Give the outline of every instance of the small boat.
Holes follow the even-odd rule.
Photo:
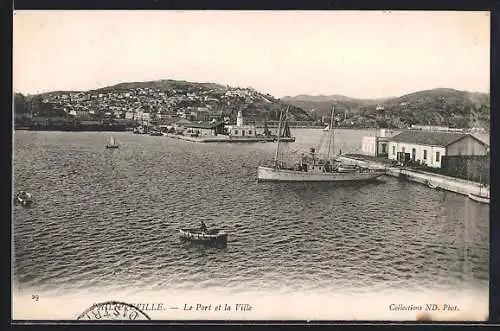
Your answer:
[[[163,133],[159,131],[152,131],[150,134],[150,136],[163,136]]]
[[[436,189],[440,189],[440,188],[437,184],[433,184],[430,180],[426,180],[426,184],[429,188]]]
[[[140,127],[136,127],[133,129],[133,133],[136,134],[144,134],[148,133],[148,130],[143,126],[138,126]]]
[[[228,235],[223,231],[219,229],[211,229],[204,232],[199,229],[180,229],[180,237],[181,241],[188,242],[203,244],[216,247],[223,248],[227,247],[227,241]]]
[[[358,170],[360,168],[356,165],[344,164],[341,164],[336,167],[337,172],[344,173],[354,172]]]
[[[490,201],[489,190],[487,192],[483,192],[483,187],[487,189],[487,185],[482,181],[482,177],[480,174],[479,182],[480,180],[479,192],[478,194],[470,193],[468,195],[471,200],[481,203],[485,204],[489,204]]]
[[[21,191],[15,196],[14,201],[15,204],[19,204],[23,206],[29,206],[33,203],[32,196],[31,194],[25,191]]]
[[[106,148],[111,149],[119,148],[119,146],[117,142],[115,141],[114,137],[110,137],[110,141],[109,142],[106,146]]]
[[[477,202],[485,204],[489,204],[490,202],[490,197],[487,195],[479,194],[469,193],[468,197],[472,200]]]
[[[483,185],[481,185],[478,194],[470,193],[469,193],[468,197],[472,200],[477,202],[485,204],[489,204],[490,200],[489,192],[485,193],[482,191]]]

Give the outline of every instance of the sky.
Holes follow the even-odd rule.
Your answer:
[[[488,12],[309,11],[58,11],[15,11],[13,21],[13,82],[14,92],[30,94],[59,90],[89,90],[124,82],[176,79],[197,82],[211,82],[238,87],[251,87],[262,93],[268,93],[278,98],[302,94],[317,95],[337,94],[361,98],[384,98],[434,88],[451,88],[476,92],[489,92],[490,54],[490,16]]]

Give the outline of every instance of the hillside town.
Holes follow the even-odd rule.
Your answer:
[[[141,86],[130,84],[122,84],[117,86],[92,91],[80,92],[53,92],[31,97],[28,102],[28,97],[20,96],[15,97],[15,108],[16,122],[22,124],[30,121],[33,125],[60,122],[65,122],[87,126],[110,123],[123,125],[128,127],[140,125],[148,126],[155,125],[170,125],[181,119],[192,121],[222,121],[228,123],[236,120],[237,111],[244,111],[247,121],[254,123],[263,121],[264,117],[269,116],[270,120],[277,120],[279,115],[280,102],[269,95],[264,95],[250,88],[237,88],[215,85],[208,87],[201,84],[185,84],[179,87],[169,88]],[[298,108],[298,112],[291,111],[291,119],[311,121],[307,114]]]
[[[250,88],[231,87],[210,83],[198,83],[170,80],[160,80],[151,82],[125,83],[90,91],[61,91],[25,96],[18,93],[14,94],[15,126],[35,129],[72,127],[70,129],[92,130],[96,129],[123,130],[139,126],[153,126],[172,125],[181,120],[200,122],[219,121],[227,124],[236,122],[236,116],[239,111],[243,112],[246,122],[261,127],[265,121],[270,127],[277,126],[281,108],[290,107],[289,118],[291,127],[323,127],[328,124],[332,105],[335,104],[335,126],[345,128],[374,128],[407,129],[417,125],[440,127],[448,127],[454,130],[487,130],[489,121],[489,96],[448,89],[439,89],[417,92],[400,97],[378,102],[345,98],[337,100],[309,101],[306,96],[299,99],[287,97],[278,99]]]
[[[250,89],[229,89],[223,93],[215,90],[195,91],[174,90],[166,91],[145,87],[147,88],[135,88],[119,91],[111,91],[106,93],[96,92],[80,92],[64,94],[47,95],[42,102],[51,104],[54,108],[63,110],[69,114],[84,119],[88,119],[101,116],[121,119],[138,120],[142,122],[156,122],[161,125],[168,119],[175,117],[194,120],[210,120],[210,115],[220,118],[225,114],[224,110],[234,102],[252,103],[259,97],[258,93]]]

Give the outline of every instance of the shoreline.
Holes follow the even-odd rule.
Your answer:
[[[104,126],[100,128],[76,127],[67,128],[53,127],[36,128],[25,126],[21,126],[17,127],[13,127],[13,131],[52,131],[75,132],[96,132],[103,131],[124,132],[133,131],[133,128],[111,127]],[[301,126],[299,127],[289,127],[292,129],[299,129],[324,130],[326,127],[310,126]],[[377,128],[348,128],[339,127],[334,130],[377,130]],[[256,126],[256,128],[262,129],[263,127]],[[267,128],[278,128],[270,126]],[[401,129],[395,129],[391,131],[396,131]],[[388,130],[389,132],[392,130]]]
[[[56,127],[33,128],[31,127],[21,127],[13,128],[13,131],[26,131],[47,132],[56,132],[54,131],[61,132],[127,132],[132,130],[126,128],[120,127],[108,127],[104,126],[99,128],[77,127],[66,128]]]

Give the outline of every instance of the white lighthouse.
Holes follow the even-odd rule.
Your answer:
[[[242,110],[238,111],[237,116],[236,126],[239,127],[240,127],[244,125],[242,111],[240,111]]]
[[[244,125],[243,115],[241,110],[237,112],[236,125],[229,125],[225,126],[229,135],[229,136],[234,137],[240,138],[245,137],[255,137],[256,135],[256,130],[254,126],[252,125]]]

